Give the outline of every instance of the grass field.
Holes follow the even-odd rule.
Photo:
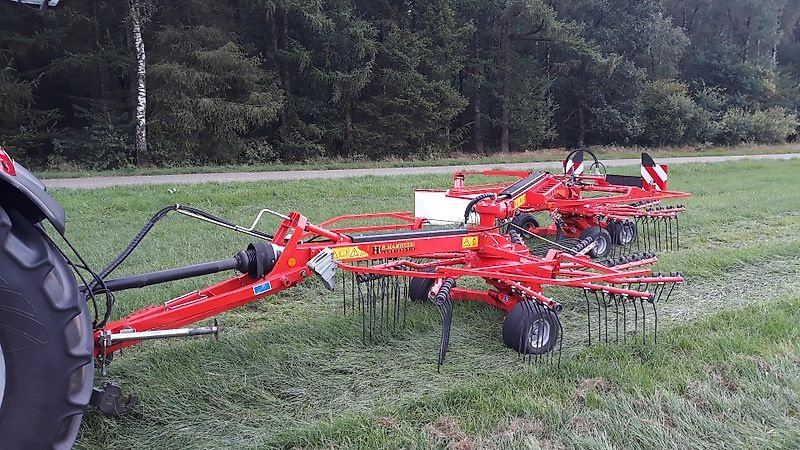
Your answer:
[[[335,160],[328,158],[295,163],[282,163],[258,165],[219,165],[138,169],[128,168],[105,171],[94,171],[71,168],[38,172],[40,178],[77,178],[101,176],[165,175],[170,174],[237,172],[288,171],[399,167],[407,167],[507,163],[517,163],[561,160],[568,153],[563,149],[546,149],[535,151],[487,155],[465,155],[424,159],[389,159],[377,161]],[[735,147],[689,147],[645,149],[655,156],[701,156],[748,155],[778,153],[800,153],[800,143],[777,145],[751,145]],[[600,160],[630,158],[638,158],[643,148],[607,147],[592,148]]]
[[[559,366],[526,366],[500,340],[501,313],[478,304],[456,304],[450,354],[440,374],[435,367],[440,318],[433,308],[412,304],[409,327],[395,337],[371,344],[362,344],[358,319],[341,315],[339,294],[328,294],[316,280],[285,293],[220,316],[223,331],[219,343],[204,339],[147,343],[118,355],[111,367],[111,377],[140,394],[142,403],[133,417],[110,419],[88,412],[77,449],[455,448],[799,448],[800,440],[800,160],[784,162],[749,162],[677,166],[671,169],[671,188],[694,192],[681,224],[683,250],[664,254],[659,265],[663,271],[682,270],[689,281],[659,312],[662,332],[657,345],[574,346],[566,351]],[[450,183],[448,175],[268,183],[118,188],[89,191],[54,190],[53,194],[67,206],[69,235],[94,265],[101,266],[121,249],[152,213],[169,203],[190,204],[246,224],[261,207],[304,212],[313,222],[346,213],[413,209],[413,187],[444,187]],[[230,256],[248,241],[178,216],[165,220],[121,270],[123,274]],[[185,293],[217,278],[211,277],[118,295],[117,316]],[[564,306],[565,332],[581,342],[579,292],[557,291]]]

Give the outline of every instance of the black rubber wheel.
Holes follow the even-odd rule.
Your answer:
[[[409,290],[408,288],[409,297],[413,302],[420,303],[424,303],[430,301],[429,294],[435,284],[436,280],[432,278],[412,278],[409,282]],[[434,269],[423,269],[422,272],[434,272]]]
[[[609,231],[616,244],[626,246],[633,244],[636,240],[638,236],[638,232],[637,225],[632,222],[629,221],[616,224],[614,233],[609,227]]]
[[[531,355],[538,355],[547,353],[553,350],[559,338],[560,332],[560,323],[555,312],[549,308],[531,301],[525,301],[518,303],[507,315],[502,326],[503,341],[506,346],[522,354]]]
[[[517,215],[512,219],[510,229],[516,230],[524,238],[530,238],[532,233],[529,230],[533,228],[537,228],[540,226],[538,220],[531,214],[526,213],[522,213]]]
[[[589,251],[589,255],[594,258],[605,258],[610,254],[613,243],[610,233],[605,229],[598,226],[594,226],[584,230],[579,237],[579,241],[589,237],[593,237],[595,245],[593,249]]]
[[[0,209],[0,446],[4,449],[70,449],[76,439],[84,410],[91,397],[93,378],[93,333],[87,306],[79,294],[75,278],[60,253],[46,240],[41,231],[16,211]]]

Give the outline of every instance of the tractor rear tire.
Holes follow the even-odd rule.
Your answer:
[[[513,307],[504,320],[502,328],[503,341],[506,346],[524,355],[539,355],[548,353],[553,350],[559,339],[561,329],[559,320],[555,312],[551,309],[531,301],[523,301]]]
[[[77,436],[84,411],[90,400],[93,384],[93,331],[86,303],[81,297],[73,274],[60,252],[45,237],[42,231],[16,211],[0,209],[0,447],[7,449],[70,449]]]

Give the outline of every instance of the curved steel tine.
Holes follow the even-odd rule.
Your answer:
[[[608,312],[609,304],[611,300],[609,299],[613,299],[613,295],[612,294],[608,294],[608,298],[604,299],[603,309],[605,322],[604,328],[605,326],[605,343],[608,343]]]
[[[646,314],[644,304],[644,300],[639,298],[639,302],[641,306],[642,312],[642,343],[645,344],[646,342]]]
[[[600,305],[601,297],[604,301],[604,296],[605,296],[604,292],[600,292],[599,297],[597,291],[595,291],[596,306],[597,308],[598,326],[597,339],[598,343],[600,342],[602,338],[601,327],[601,318]]]
[[[591,346],[591,319],[590,304],[588,294],[589,289],[588,288],[584,288],[584,294],[586,302],[587,319],[588,341],[588,345]]]
[[[654,218],[655,226],[656,251],[660,251],[662,250],[661,243],[661,220],[660,218]]]
[[[614,315],[615,323],[615,342],[618,343],[619,339],[619,303],[622,297],[620,296],[616,296],[614,300],[615,311]]]
[[[655,302],[650,302],[652,306],[653,310],[654,320],[654,344],[658,343],[657,339],[658,337],[658,321],[657,306]]]
[[[628,297],[626,296],[623,300],[623,342],[626,342],[627,338],[627,311]]]
[[[671,250],[675,250],[675,246],[673,241],[672,226],[672,217],[668,218],[669,222],[669,249]]]
[[[542,305],[538,302],[534,302],[534,308],[536,312],[536,317],[542,317],[543,313]],[[540,362],[541,354],[537,352],[537,353],[531,355],[537,365]],[[541,333],[537,333],[537,339],[536,344],[537,348],[540,348],[542,341],[542,337]]]

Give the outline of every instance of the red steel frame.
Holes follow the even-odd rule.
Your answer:
[[[484,279],[491,288],[487,291],[456,288],[451,291],[452,299],[481,301],[507,311],[523,300],[532,299],[558,311],[561,305],[543,294],[542,286],[565,286],[602,291],[635,299],[649,299],[652,294],[629,288],[632,284],[657,283],[681,283],[682,276],[656,277],[646,266],[657,261],[654,257],[620,266],[608,267],[592,262],[588,257],[572,255],[553,250],[544,258],[532,257],[526,245],[513,243],[508,236],[497,232],[496,227],[473,227],[458,235],[423,237],[386,238],[375,242],[355,243],[349,233],[407,230],[419,230],[424,221],[406,212],[341,216],[323,223],[329,225],[351,220],[394,219],[401,223],[357,227],[349,227],[331,230],[310,223],[305,216],[293,211],[280,225],[272,243],[284,248],[274,268],[262,278],[254,279],[245,274],[155,306],[150,306],[95,331],[95,355],[102,356],[135,344],[140,341],[119,342],[102,349],[101,334],[179,328],[291,288],[314,274],[308,263],[315,256],[329,248],[334,252],[340,269],[355,273],[441,279],[469,276]],[[363,261],[384,260],[389,256],[393,261],[368,267],[354,264]],[[426,268],[434,268],[435,272],[419,272]],[[308,242],[311,237],[324,240]],[[434,260],[430,262],[418,262],[414,260]]]
[[[549,174],[526,191],[511,198],[483,200],[474,207],[480,218],[480,225],[486,227],[494,226],[498,220],[508,219],[519,213],[533,213],[543,211],[559,214],[565,220],[566,226],[561,231],[566,237],[578,237],[583,230],[593,226],[606,227],[609,219],[624,220],[641,216],[674,218],[678,213],[685,212],[685,207],[671,207],[656,211],[647,211],[647,207],[658,205],[663,200],[677,199],[690,197],[691,193],[663,190],[658,190],[653,187],[629,186],[610,184],[605,176],[560,174]],[[535,174],[528,171],[510,171],[493,170],[476,172],[463,171],[454,173],[454,187],[446,191],[446,196],[468,200],[478,195],[489,193],[498,195],[514,182],[467,186],[465,180],[467,175],[476,175],[506,177],[516,177],[518,181]],[[555,235],[558,230],[554,224],[548,227],[536,228],[527,230],[539,235]],[[600,193],[608,195],[587,198],[586,193]]]

